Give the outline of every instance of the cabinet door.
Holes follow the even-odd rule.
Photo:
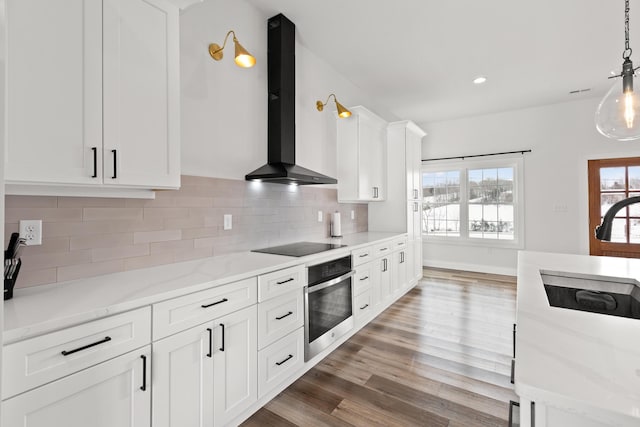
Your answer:
[[[406,153],[407,157],[406,161],[407,171],[409,178],[407,188],[409,192],[409,199],[417,200],[421,198],[422,189],[421,180],[421,166],[422,162],[421,155],[421,143],[422,137],[414,133],[410,129],[406,129]]]
[[[409,201],[407,204],[407,231],[409,240],[421,239],[422,227],[421,229],[422,211],[422,204],[418,201]]]
[[[378,295],[377,301],[385,305],[387,304],[392,292],[391,285],[391,275],[392,261],[390,256],[386,256],[378,259],[375,262],[375,269],[376,284],[378,288]]]
[[[252,306],[215,320],[214,325],[214,411],[215,420],[213,425],[220,426],[226,425],[257,400],[257,311],[256,306]]]
[[[392,289],[394,293],[404,289],[407,282],[407,250],[402,250],[394,253],[393,258],[394,265],[393,272],[394,273],[393,278],[396,282]]]
[[[131,352],[7,400],[3,402],[2,426],[41,427],[114,427],[147,427],[151,426],[150,385],[150,346]]]
[[[413,256],[412,271],[413,277],[417,280],[422,279],[423,275],[422,245],[422,240],[415,240],[409,243],[413,248]]]
[[[180,155],[179,146],[179,18],[178,9],[166,0],[103,0],[104,117],[104,184],[140,186],[158,188],[179,186]]]
[[[204,427],[213,425],[213,390],[214,386],[212,345],[213,323],[201,325],[153,343],[153,427]]]
[[[61,2],[46,0],[6,0],[7,26],[7,76],[6,121],[7,143],[5,161],[5,176],[7,181],[82,184],[101,184],[102,110],[102,39],[101,2],[97,0],[69,0]]]
[[[359,179],[358,188],[358,197],[362,200],[367,200],[380,201],[384,200],[385,180],[386,177],[384,164],[384,155],[386,131],[384,127],[377,121],[365,115],[358,115],[358,151],[359,155],[358,168]]]

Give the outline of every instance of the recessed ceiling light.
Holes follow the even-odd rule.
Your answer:
[[[477,76],[473,81],[474,84],[482,84],[486,82],[487,80],[487,78],[483,76]]]

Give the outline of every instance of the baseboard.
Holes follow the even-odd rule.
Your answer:
[[[501,267],[486,265],[452,262],[433,260],[423,260],[423,266],[428,267],[441,268],[459,270],[495,274],[513,276],[517,276],[517,269],[515,268]]]

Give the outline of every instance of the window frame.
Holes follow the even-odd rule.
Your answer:
[[[434,173],[452,171],[460,171],[460,236],[434,236],[425,232],[423,214],[421,214],[421,230],[424,241],[428,243],[443,243],[470,246],[492,247],[516,249],[524,249],[524,243],[524,168],[523,157],[517,157],[482,159],[471,159],[440,161],[432,163],[423,163],[421,170],[421,185],[424,190],[423,173]],[[468,170],[475,169],[505,168],[510,167],[514,168],[513,199],[514,221],[514,240],[507,240],[469,237],[469,205],[468,182]]]

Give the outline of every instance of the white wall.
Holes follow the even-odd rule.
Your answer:
[[[266,16],[243,0],[207,0],[187,9],[181,15],[182,144],[182,174],[237,179],[244,179],[244,175],[263,165],[267,159],[267,19],[271,16]],[[396,119],[389,112],[377,107],[374,101],[351,81],[337,72],[297,41],[296,46],[296,160],[300,165],[330,176],[336,176],[335,110],[335,104],[330,103],[322,114],[315,109],[315,101],[322,98],[323,103],[333,91],[345,106],[364,104],[389,120]],[[250,69],[240,69],[233,61],[234,46],[230,38],[224,53],[225,57],[219,62],[214,61],[207,53],[208,44],[214,42],[221,45],[225,34],[229,29],[234,29],[241,44],[257,58],[257,65]]]
[[[432,158],[531,149],[532,153],[524,154],[525,250],[585,254],[589,252],[588,206],[587,159],[640,156],[640,142],[622,143],[609,140],[598,133],[594,124],[594,115],[599,99],[591,98],[578,101],[488,115],[441,122],[421,124],[428,134],[423,140],[423,158]],[[424,264],[429,265],[515,275],[517,250],[437,244],[424,242]]]

